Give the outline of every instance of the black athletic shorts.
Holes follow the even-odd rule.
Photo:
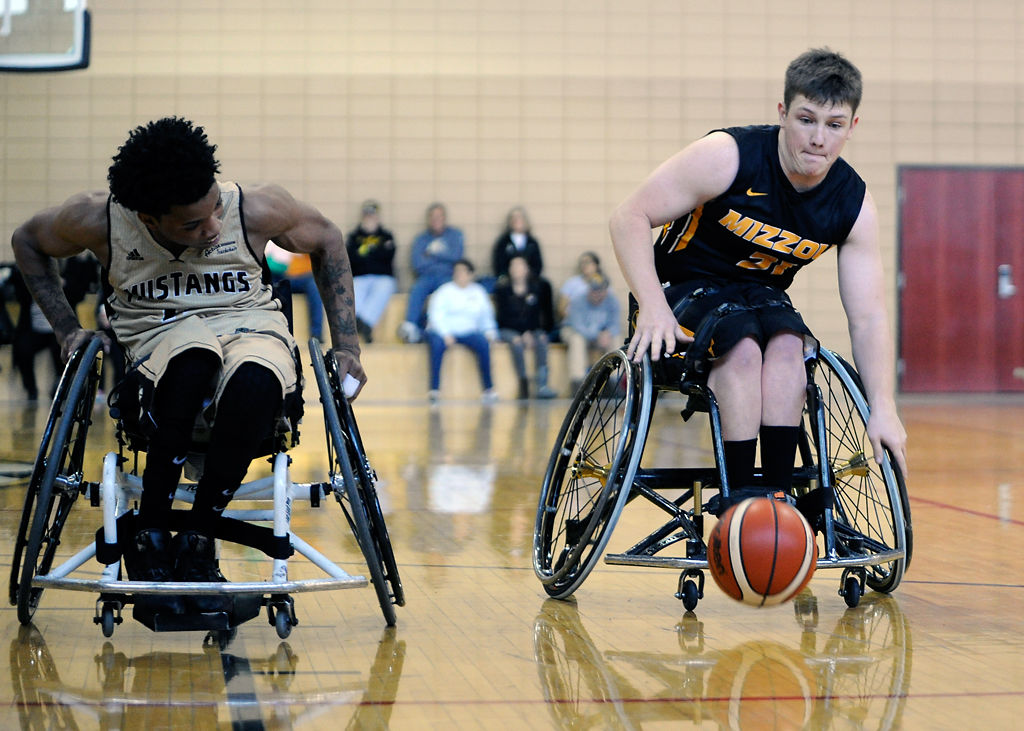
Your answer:
[[[716,326],[708,348],[709,355],[715,359],[727,352],[745,337],[752,337],[763,350],[772,336],[779,332],[788,331],[801,335],[813,342],[813,335],[785,292],[762,284],[701,279],[668,286],[664,291],[666,298],[683,330],[691,337],[696,333],[704,317],[723,304],[740,305],[747,309],[733,312],[722,318]],[[630,336],[635,322],[635,301],[631,297]]]

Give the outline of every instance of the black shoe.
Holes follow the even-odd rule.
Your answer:
[[[168,530],[151,528],[140,530],[131,541],[124,553],[124,562],[130,581],[169,582],[174,580],[171,552],[171,538]],[[139,595],[134,602],[136,610],[149,614],[169,613],[174,614],[182,614],[185,610],[185,604],[180,596],[167,594],[165,595]]]
[[[226,582],[227,580],[221,573],[217,564],[214,539],[194,531],[183,531],[174,537],[172,544],[172,552],[174,559],[174,576],[177,581],[188,582]],[[187,609],[191,612],[205,613],[226,612],[230,613],[233,607],[231,595],[189,595],[184,596]]]

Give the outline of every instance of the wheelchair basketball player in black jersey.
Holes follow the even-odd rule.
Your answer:
[[[812,49],[797,57],[787,68],[778,124],[716,130],[694,142],[659,166],[611,215],[610,229],[616,256],[638,307],[626,355],[639,363],[646,351],[654,361],[691,341],[704,316],[726,302],[750,308],[721,322],[714,334],[708,383],[720,406],[727,478],[738,488],[752,483],[757,441],[760,436],[764,483],[771,489],[790,489],[807,379],[803,358],[804,340],[812,335],[785,293],[796,272],[829,249],[837,248],[840,296],[847,317],[853,353],[871,409],[867,430],[878,462],[887,447],[906,476],[906,433],[898,416],[894,396],[894,351],[885,303],[876,209],[863,181],[839,155],[857,125],[862,86],[860,71],[843,56],[828,49]],[[651,230],[663,228],[652,249]]]

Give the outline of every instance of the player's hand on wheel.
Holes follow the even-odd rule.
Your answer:
[[[663,354],[675,352],[680,345],[692,342],[692,338],[683,331],[666,302],[657,306],[639,308],[633,336],[630,341],[627,350],[627,357],[638,363],[642,360],[644,353],[650,351],[652,361],[658,361]]]
[[[874,408],[868,420],[867,427],[867,435],[872,445],[876,462],[881,463],[885,448],[888,448],[905,479],[908,473],[906,450],[907,436],[905,428],[894,410],[886,408]]]
[[[110,350],[110,339],[107,334],[101,331],[87,330],[83,328],[78,328],[69,333],[61,339],[61,357],[63,362],[66,363],[78,348],[87,344],[94,335],[99,335],[102,342],[103,351],[108,354]]]
[[[351,401],[357,398],[367,380],[367,376],[360,362],[358,353],[342,348],[332,348],[331,353],[335,359],[342,388],[347,398]]]

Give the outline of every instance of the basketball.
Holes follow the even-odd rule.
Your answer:
[[[787,503],[767,498],[749,498],[726,510],[711,532],[708,544],[708,558],[710,573],[720,588],[733,599],[758,607],[776,605],[792,599],[810,580],[816,567],[817,551],[814,534],[806,520],[798,510]]]

